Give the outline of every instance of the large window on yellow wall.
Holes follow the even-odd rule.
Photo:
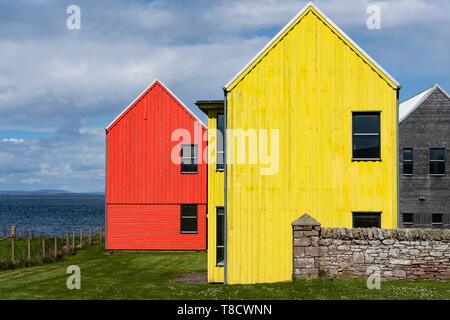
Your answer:
[[[224,134],[225,130],[224,129],[225,125],[224,120],[224,114],[220,113],[217,116],[217,143],[216,162],[217,160],[216,169],[218,171],[223,171],[225,167],[224,154]]]
[[[381,161],[380,128],[380,111],[372,111],[370,112],[352,112],[352,130],[353,154],[352,159],[355,161]]]
[[[222,266],[224,265],[225,231],[224,209],[224,207],[216,207],[216,265],[218,266]]]

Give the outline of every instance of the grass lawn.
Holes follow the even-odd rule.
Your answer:
[[[253,285],[187,284],[174,283],[170,281],[188,273],[200,273],[206,271],[206,252],[122,252],[111,254],[104,251],[100,243],[55,263],[31,267],[0,271],[0,299],[450,299],[450,282],[424,281],[394,281],[381,283],[381,290],[368,290],[364,279],[331,279],[323,278],[312,280],[298,280],[292,283],[263,284]],[[66,286],[66,267],[75,264],[81,268],[81,290],[69,290]]]

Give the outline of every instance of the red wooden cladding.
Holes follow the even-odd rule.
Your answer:
[[[107,218],[107,249],[139,249],[158,250],[205,249],[206,233],[200,231],[200,225],[205,225],[206,213],[198,216],[199,234],[180,234],[180,204],[195,204],[204,205],[207,201],[207,167],[202,158],[207,142],[202,139],[206,129],[169,90],[158,81],[156,81],[106,129],[107,141],[106,186]],[[171,141],[172,133],[178,129],[183,129],[190,134],[192,141],[186,142],[198,145],[198,174],[181,174],[181,165],[172,161],[171,155],[174,149],[182,140]]]
[[[198,234],[182,234],[180,231],[180,205],[108,205],[107,234],[107,249],[126,250],[205,250],[206,228],[206,205],[198,205]]]

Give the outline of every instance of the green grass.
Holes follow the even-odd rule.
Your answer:
[[[78,251],[75,255],[67,257],[60,261],[47,265],[0,271],[0,299],[450,299],[449,282],[425,281],[393,281],[381,283],[381,290],[368,290],[364,279],[331,279],[323,278],[312,280],[299,280],[287,283],[248,285],[194,284],[180,284],[169,281],[189,272],[206,272],[206,252],[122,252],[111,254],[104,251],[100,243],[89,248]],[[81,290],[69,290],[66,286],[66,267],[75,264],[81,268]]]

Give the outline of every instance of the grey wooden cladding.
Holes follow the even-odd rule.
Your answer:
[[[428,97],[407,117],[400,122],[399,131],[400,199],[400,227],[423,228],[450,228],[450,102],[450,98],[437,86]],[[430,175],[430,148],[445,148],[445,175]],[[413,175],[403,175],[403,148],[413,148]],[[403,224],[403,213],[413,214],[413,224]],[[432,224],[432,214],[442,214],[442,224]]]

